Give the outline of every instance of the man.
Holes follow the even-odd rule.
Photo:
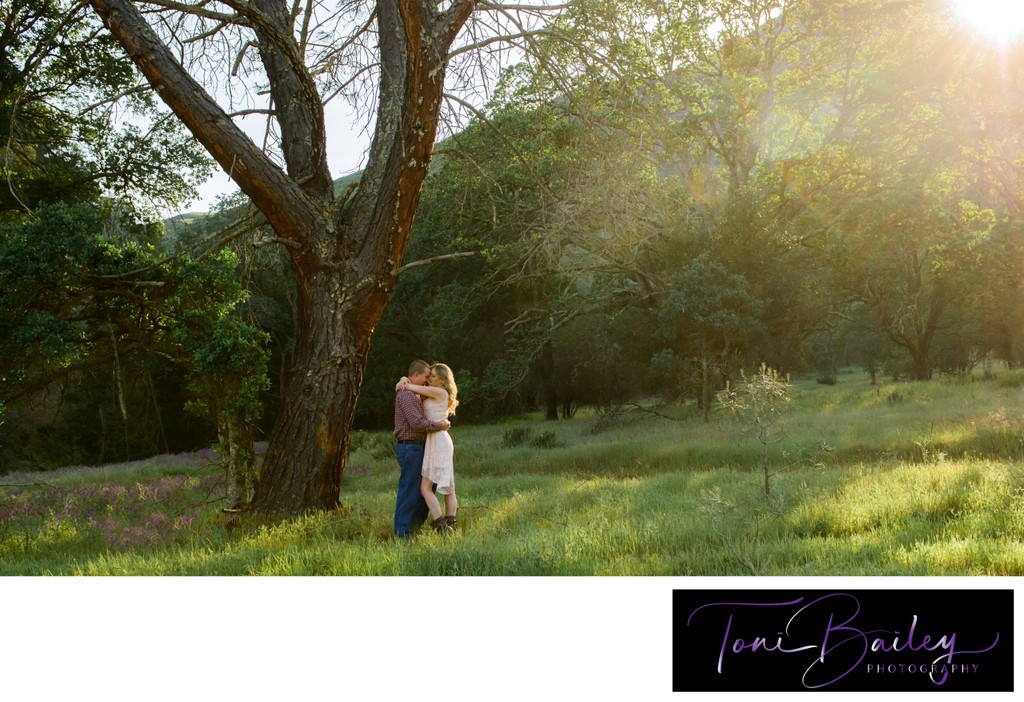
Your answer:
[[[395,536],[405,539],[410,538],[413,528],[422,525],[429,512],[420,490],[420,483],[426,433],[448,429],[451,423],[446,419],[440,422],[429,421],[424,417],[419,396],[408,390],[400,390],[396,393],[395,408],[395,425],[394,434],[398,441],[396,455],[400,470],[394,519]],[[407,376],[410,382],[416,385],[426,385],[430,369],[430,365],[421,360],[416,360],[410,365]]]

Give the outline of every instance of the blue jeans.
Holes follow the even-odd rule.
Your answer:
[[[421,473],[424,450],[423,444],[405,444],[399,443],[395,449],[400,471],[394,519],[395,536],[409,539],[414,528],[421,526],[430,512],[420,492]]]

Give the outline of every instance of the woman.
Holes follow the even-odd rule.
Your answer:
[[[456,513],[457,503],[454,486],[454,448],[452,440],[447,431],[428,432],[425,445],[420,489],[431,515],[431,525],[438,533],[453,533],[457,525]],[[404,376],[399,383],[399,389],[407,389],[423,397],[423,414],[426,419],[432,421],[442,421],[453,415],[458,404],[457,389],[451,369],[446,364],[438,363],[432,366],[424,386],[412,384]],[[445,512],[442,516],[440,503],[433,491],[436,484],[436,491],[444,496]]]

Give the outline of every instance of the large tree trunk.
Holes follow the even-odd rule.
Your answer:
[[[377,122],[366,168],[356,192],[348,201],[335,202],[325,156],[325,132],[320,97],[294,36],[294,17],[286,0],[258,0],[226,3],[254,30],[273,96],[287,172],[282,171],[231,120],[167,49],[130,0],[89,0],[97,13],[167,104],[268,219],[277,236],[289,246],[298,281],[298,331],[294,362],[257,484],[253,506],[261,512],[294,514],[338,506],[344,462],[371,336],[394,289],[436,135],[449,46],[473,10],[475,0],[457,0],[442,12],[425,0],[379,0],[376,4],[380,73]],[[231,15],[216,18],[233,24]]]
[[[316,276],[308,290],[301,290],[299,337],[296,344],[298,353],[258,480],[253,505],[256,510],[271,513],[296,513],[338,507],[343,468],[348,452],[350,431],[361,386],[373,325],[367,325],[368,318],[380,319],[387,297],[377,294],[373,300],[364,295],[350,298],[334,294],[339,286],[332,276]]]

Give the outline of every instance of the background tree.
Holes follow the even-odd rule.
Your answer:
[[[235,258],[225,253],[199,260],[158,258],[153,247],[134,242],[123,244],[104,230],[102,215],[93,206],[82,204],[75,206],[55,205],[38,208],[34,217],[18,227],[0,226],[0,401],[13,411],[25,412],[25,399],[34,398],[57,414],[77,388],[91,387],[92,403],[82,401],[80,407],[99,414],[98,437],[88,431],[98,423],[73,414],[66,423],[70,441],[54,438],[51,455],[77,460],[90,456],[101,461],[110,453],[128,460],[149,448],[153,433],[159,431],[166,451],[167,440],[156,378],[174,364],[186,370],[194,405],[206,408],[222,432],[254,418],[265,376],[260,333],[230,314],[245,294],[236,278]],[[4,464],[33,459],[20,444],[16,427],[5,427]],[[222,446],[228,459],[242,452],[252,453],[252,439],[238,430],[225,436]],[[99,392],[89,379],[105,377],[105,391]]]
[[[613,325],[621,336],[641,334],[641,319],[633,316],[634,329],[626,331],[629,290],[643,284],[642,264],[635,257],[650,234],[651,207],[660,197],[650,155],[634,146],[638,136],[626,130],[608,130],[609,121],[627,119],[610,113],[606,121],[594,118],[600,108],[589,104],[601,91],[576,88],[572,99],[549,103],[550,78],[518,65],[505,73],[494,99],[465,130],[442,144],[440,167],[427,181],[410,250],[416,256],[476,249],[484,255],[444,266],[411,270],[400,284],[400,300],[385,316],[381,332],[401,338],[403,347],[423,349],[423,355],[458,363],[460,378],[478,383],[475,413],[489,415],[539,403],[550,420],[571,412],[575,400],[593,394],[593,379],[610,377],[612,359],[623,360],[616,354],[587,354],[583,340],[570,330],[598,329],[602,323],[587,318],[623,317]],[[390,398],[391,390],[382,383],[380,396]],[[580,372],[562,373],[567,366]]]
[[[693,260],[688,268],[674,276],[670,281],[672,288],[660,313],[660,320],[664,336],[673,343],[673,349],[681,358],[694,361],[696,368],[699,406],[705,421],[709,420],[714,391],[727,380],[731,356],[743,349],[743,345],[756,336],[762,311],[762,304],[750,294],[746,280],[741,276],[731,274],[721,265],[703,255]]]
[[[3,468],[126,459],[172,449],[194,448],[209,440],[209,433],[182,415],[181,371],[153,350],[160,346],[158,311],[172,293],[172,276],[149,269],[155,247],[164,245],[159,209],[184,206],[210,171],[210,160],[176,120],[158,110],[154,94],[86,6],[55,0],[14,0],[0,8],[0,161],[0,259],[6,304],[0,388]],[[123,274],[146,267],[134,280]]]
[[[158,111],[151,89],[141,83],[132,65],[84,5],[57,0],[13,0],[0,9],[0,142],[4,153],[0,168],[6,182],[0,192],[0,213],[19,213],[22,217],[43,203],[88,201],[116,195],[117,205],[152,221],[155,205],[180,206],[196,195],[196,187],[209,175],[209,160],[176,122]]]
[[[194,399],[187,404],[190,409],[209,418],[217,428],[218,446],[227,479],[226,497],[229,510],[242,510],[247,506],[256,477],[254,440],[257,424],[262,414],[262,394],[270,386],[266,371],[268,353],[266,347],[267,335],[227,310],[207,307],[188,314],[176,331],[187,360],[187,381]],[[220,307],[231,307],[234,301],[226,301]],[[188,328],[200,325],[201,330]]]
[[[914,189],[881,194],[874,198],[863,198],[850,208],[844,221],[844,242],[836,247],[836,260],[844,269],[842,279],[855,297],[870,310],[874,325],[907,354],[910,362],[909,369],[914,379],[927,381],[933,373],[935,344],[954,320],[953,310],[967,301],[975,258],[970,252],[977,244],[981,222],[971,220],[969,215],[948,212],[943,204]]]
[[[762,446],[762,464],[763,490],[766,498],[770,497],[771,479],[777,472],[771,472],[770,446],[781,440],[781,426],[788,410],[793,402],[789,380],[774,370],[762,365],[757,372],[749,377],[744,375],[742,380],[735,388],[729,387],[721,394],[720,401],[746,424]]]
[[[977,66],[958,55],[964,75],[935,67],[941,47],[962,40],[940,6],[872,0],[835,5],[795,2],[604,3],[596,0],[575,5],[549,27],[563,40],[546,47],[554,58],[552,71],[509,71],[491,113],[453,141],[442,167],[428,183],[420,235],[434,247],[489,249],[494,257],[459,263],[458,283],[444,278],[449,272],[422,271],[420,283],[402,291],[413,317],[404,325],[406,343],[454,358],[471,346],[475,374],[493,378],[502,397],[511,392],[555,415],[558,392],[531,391],[533,379],[546,386],[562,350],[549,340],[572,338],[561,329],[599,328],[580,319],[589,315],[624,315],[633,320],[631,347],[648,353],[650,378],[686,376],[685,359],[659,353],[654,312],[680,293],[681,275],[698,257],[743,280],[760,310],[743,331],[752,332],[734,363],[754,369],[763,360],[785,371],[814,367],[822,353],[824,376],[832,378],[849,339],[867,366],[895,368],[890,343],[860,343],[881,331],[877,319],[865,327],[863,296],[848,294],[855,271],[874,286],[891,285],[893,271],[870,262],[891,263],[900,234],[879,227],[866,234],[864,214],[879,215],[877,204],[904,183],[923,182],[928,221],[918,223],[931,241],[925,275],[955,294],[930,342],[935,362],[961,368],[979,353],[978,329],[952,336],[954,321],[976,309],[974,296],[989,216],[969,203],[982,193],[970,171],[986,160],[956,156],[981,145],[954,97]],[[597,42],[607,47],[607,62],[594,61],[584,48]],[[701,336],[692,321],[675,329],[684,339]],[[560,141],[523,128],[534,123],[549,133],[572,135]],[[511,320],[521,339],[496,330]],[[1008,109],[998,100],[986,106],[986,115]],[[511,411],[522,405],[496,403],[495,411]]]
[[[977,302],[974,309],[981,324],[982,347],[991,350],[1011,368],[1019,368],[1024,362],[1024,224],[1018,216],[1004,220],[994,225],[989,238],[985,243],[984,264],[978,269],[985,272],[972,284],[973,299]]]

